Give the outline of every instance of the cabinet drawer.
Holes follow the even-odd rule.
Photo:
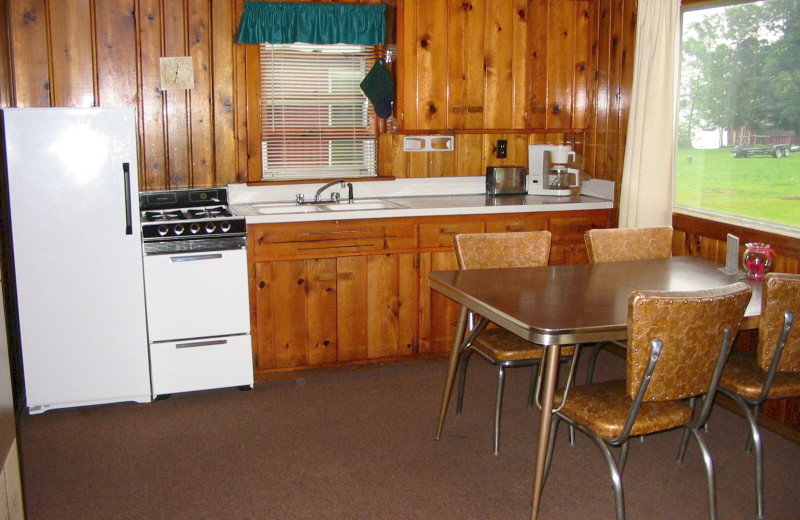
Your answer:
[[[584,235],[588,230],[596,228],[606,228],[610,226],[609,215],[598,215],[596,216],[587,216],[563,218],[550,218],[549,229],[552,234],[552,238],[553,242],[567,242],[582,243],[584,240]]]
[[[238,386],[253,386],[253,376],[251,335],[245,334],[234,336],[218,337],[172,342],[154,343],[150,345],[150,355],[153,396],[182,392]]]
[[[268,257],[269,258],[295,256],[317,257],[321,255],[336,254],[351,254],[363,252],[415,248],[416,238],[413,224],[372,221],[373,222],[332,221],[330,222],[304,223],[277,225],[257,225],[250,228],[250,237],[256,258]]]
[[[467,233],[479,233],[483,232],[483,223],[478,220],[473,222],[428,223],[419,225],[419,246],[423,248],[428,247],[453,247],[453,239],[456,234]]]
[[[486,233],[512,232],[531,231],[540,231],[548,229],[548,222],[546,218],[532,218],[522,217],[522,218],[491,221],[486,222]]]

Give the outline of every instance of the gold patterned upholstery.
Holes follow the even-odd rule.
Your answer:
[[[757,505],[756,518],[764,518],[763,458],[758,420],[762,404],[769,399],[800,397],[800,327],[795,326],[793,322],[800,314],[800,274],[770,273],[764,278],[762,294],[762,310],[759,323],[757,353],[737,353],[730,356],[720,379],[720,391],[735,401],[745,414],[750,430],[747,447],[753,447],[755,454],[755,473]],[[776,353],[780,355],[775,365]]]
[[[454,236],[454,247],[460,269],[474,269],[546,266],[549,259],[551,240],[551,235],[549,231],[461,234]],[[456,413],[461,415],[467,364],[473,352],[498,367],[498,381],[495,410],[494,454],[499,452],[499,431],[505,368],[513,366],[535,366],[529,392],[529,406],[532,406],[535,384],[535,377],[544,352],[544,347],[527,341],[501,327],[482,330],[474,340],[460,353],[459,384]],[[574,354],[575,346],[568,346],[561,349],[562,360],[567,360]]]
[[[673,230],[671,226],[661,226],[663,227],[591,229],[585,233],[585,242],[590,262],[594,263],[667,258],[671,256]]]
[[[621,476],[627,454],[629,438],[682,427],[694,436],[703,451],[709,485],[709,517],[714,518],[713,463],[700,431],[707,419],[726,356],[741,322],[751,295],[750,287],[739,282],[724,287],[706,290],[680,292],[634,291],[628,300],[628,348],[626,356],[626,379],[585,385],[558,392],[555,401],[562,407],[554,413],[548,455],[548,466],[552,455],[556,425],[561,419],[593,438],[603,451],[612,474],[619,520],[625,518]],[[623,447],[618,463],[609,452],[609,446]],[[697,411],[693,406],[697,397],[702,397],[702,408]],[[683,444],[679,459],[684,455]]]

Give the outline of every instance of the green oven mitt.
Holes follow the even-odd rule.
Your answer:
[[[394,95],[394,84],[391,76],[385,64],[382,59],[378,59],[360,84],[362,90],[371,102],[378,117],[385,119],[392,116]]]

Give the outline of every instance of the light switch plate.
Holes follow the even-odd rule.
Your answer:
[[[184,56],[180,57],[160,57],[161,90],[190,89],[194,89],[194,83],[193,62],[191,56]]]

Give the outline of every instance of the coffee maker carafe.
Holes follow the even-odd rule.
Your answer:
[[[576,154],[569,145],[529,145],[528,150],[529,169],[528,194],[560,196],[569,196],[572,192],[571,188],[579,186],[579,170],[566,167],[570,160],[574,161]]]

